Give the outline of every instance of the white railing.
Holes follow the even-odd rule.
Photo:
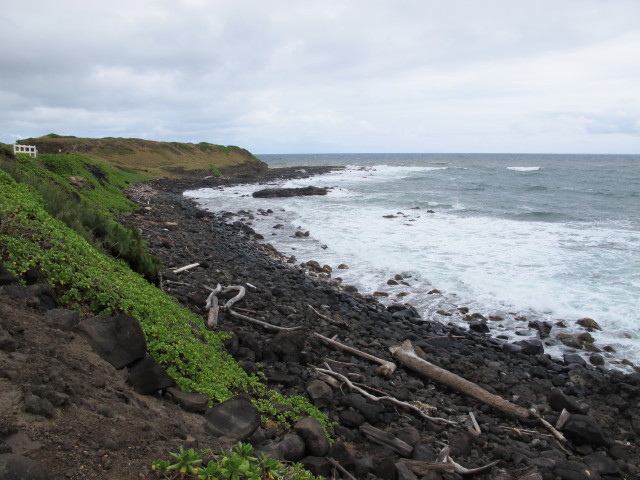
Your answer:
[[[25,153],[34,157],[36,157],[38,152],[36,146],[23,145],[13,144],[14,154],[21,153]]]

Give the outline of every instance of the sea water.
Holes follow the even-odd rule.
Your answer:
[[[535,335],[528,327],[529,320],[562,321],[566,328],[554,327],[553,332],[581,333],[575,321],[586,316],[595,320],[603,329],[592,333],[599,347],[611,346],[618,352],[607,359],[614,363],[624,357],[640,365],[640,156],[618,155],[361,154],[327,155],[262,155],[258,157],[273,167],[316,165],[340,165],[345,169],[307,179],[286,181],[276,186],[299,187],[310,185],[330,188],[327,196],[257,199],[250,194],[266,185],[248,185],[185,192],[210,211],[252,212],[242,218],[286,256],[294,255],[298,263],[313,260],[333,267],[333,277],[341,277],[344,284],[354,285],[361,293],[386,292],[380,301],[409,303],[416,307],[425,319],[464,324],[463,306],[488,318],[491,333],[511,341]],[[548,341],[546,351],[558,355],[562,350]],[[398,275],[404,279],[396,286],[387,283]],[[295,237],[298,230],[309,232],[309,237]],[[268,215],[259,214],[258,209],[274,211]],[[340,264],[348,265],[349,269],[337,269]]]

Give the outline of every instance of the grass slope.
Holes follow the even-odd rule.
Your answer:
[[[207,394],[213,403],[221,402],[242,391],[249,393],[267,420],[289,425],[305,414],[315,417],[327,428],[329,419],[302,397],[286,397],[265,387],[259,375],[248,375],[221,346],[226,334],[212,332],[205,329],[203,320],[186,309],[131,269],[128,264],[103,253],[65,223],[49,214],[50,202],[60,202],[60,197],[75,200],[64,207],[99,210],[110,221],[115,222],[109,215],[135,208],[118,187],[141,177],[109,168],[81,155],[44,155],[34,159],[22,154],[15,160],[10,153],[0,151],[0,260],[7,270],[20,277],[32,269],[39,270],[41,279],[55,290],[61,303],[88,316],[120,312],[134,315],[141,323],[146,336],[149,353],[166,368],[183,390]],[[68,183],[68,174],[84,174],[90,187],[78,188]],[[27,183],[16,181],[15,176],[40,187],[44,195]],[[277,405],[288,405],[291,409],[281,409]]]
[[[40,153],[65,154],[81,154],[89,156],[116,169],[139,172],[154,178],[175,177],[198,171],[223,172],[233,169],[245,169],[251,171],[259,171],[267,168],[266,164],[262,162],[245,149],[235,146],[224,146],[203,142],[197,143],[161,142],[132,138],[116,138],[108,137],[96,139],[49,134],[41,137],[24,139],[16,142],[25,145],[35,145]]]

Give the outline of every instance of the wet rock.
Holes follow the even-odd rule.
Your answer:
[[[530,329],[531,328],[537,330],[540,338],[547,338],[552,330],[552,325],[550,322],[542,321],[530,321],[528,325]]]
[[[576,364],[582,366],[586,366],[587,363],[581,355],[574,353],[566,353],[564,354],[563,355],[563,359],[565,363],[570,364]]]
[[[522,353],[530,355],[539,355],[544,353],[544,346],[540,340],[532,339],[525,339],[527,340],[522,340],[514,343],[522,348]]]
[[[486,322],[481,320],[473,320],[469,325],[469,329],[475,332],[484,334],[490,332],[490,329]]]
[[[584,328],[588,331],[601,330],[601,329],[597,322],[591,318],[585,317],[576,321],[576,323]]]
[[[92,348],[97,354],[117,368],[122,368],[135,361],[144,358],[146,351],[146,342],[144,333],[137,319],[130,315],[122,314],[114,316],[105,315],[91,318],[83,321],[77,325],[76,330],[87,339]]]
[[[294,426],[295,432],[303,438],[305,442],[307,452],[312,456],[322,456],[326,455],[329,449],[329,443],[321,425],[318,421],[310,417],[305,417],[297,422]]]
[[[284,197],[303,196],[326,195],[329,189],[311,186],[306,187],[294,188],[274,188],[258,190],[251,195],[255,198],[271,198]]]
[[[605,364],[605,360],[603,356],[601,354],[597,353],[593,353],[589,356],[589,360],[591,364],[597,366],[601,366]]]
[[[147,355],[142,359],[136,362],[129,367],[129,375],[126,382],[133,387],[135,391],[141,394],[146,395],[155,393],[166,388],[176,386],[175,380],[169,376],[165,369],[161,366],[151,357]]]
[[[213,434],[221,438],[227,439],[232,442],[243,441],[254,433],[261,423],[261,415],[257,408],[253,405],[247,397],[243,395],[239,395],[220,404],[208,410],[205,415],[206,421],[205,428]]]

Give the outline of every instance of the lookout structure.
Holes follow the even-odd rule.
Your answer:
[[[34,157],[37,157],[37,150],[36,146],[28,145],[24,145],[14,144],[13,146],[14,154],[20,153],[24,153]]]

